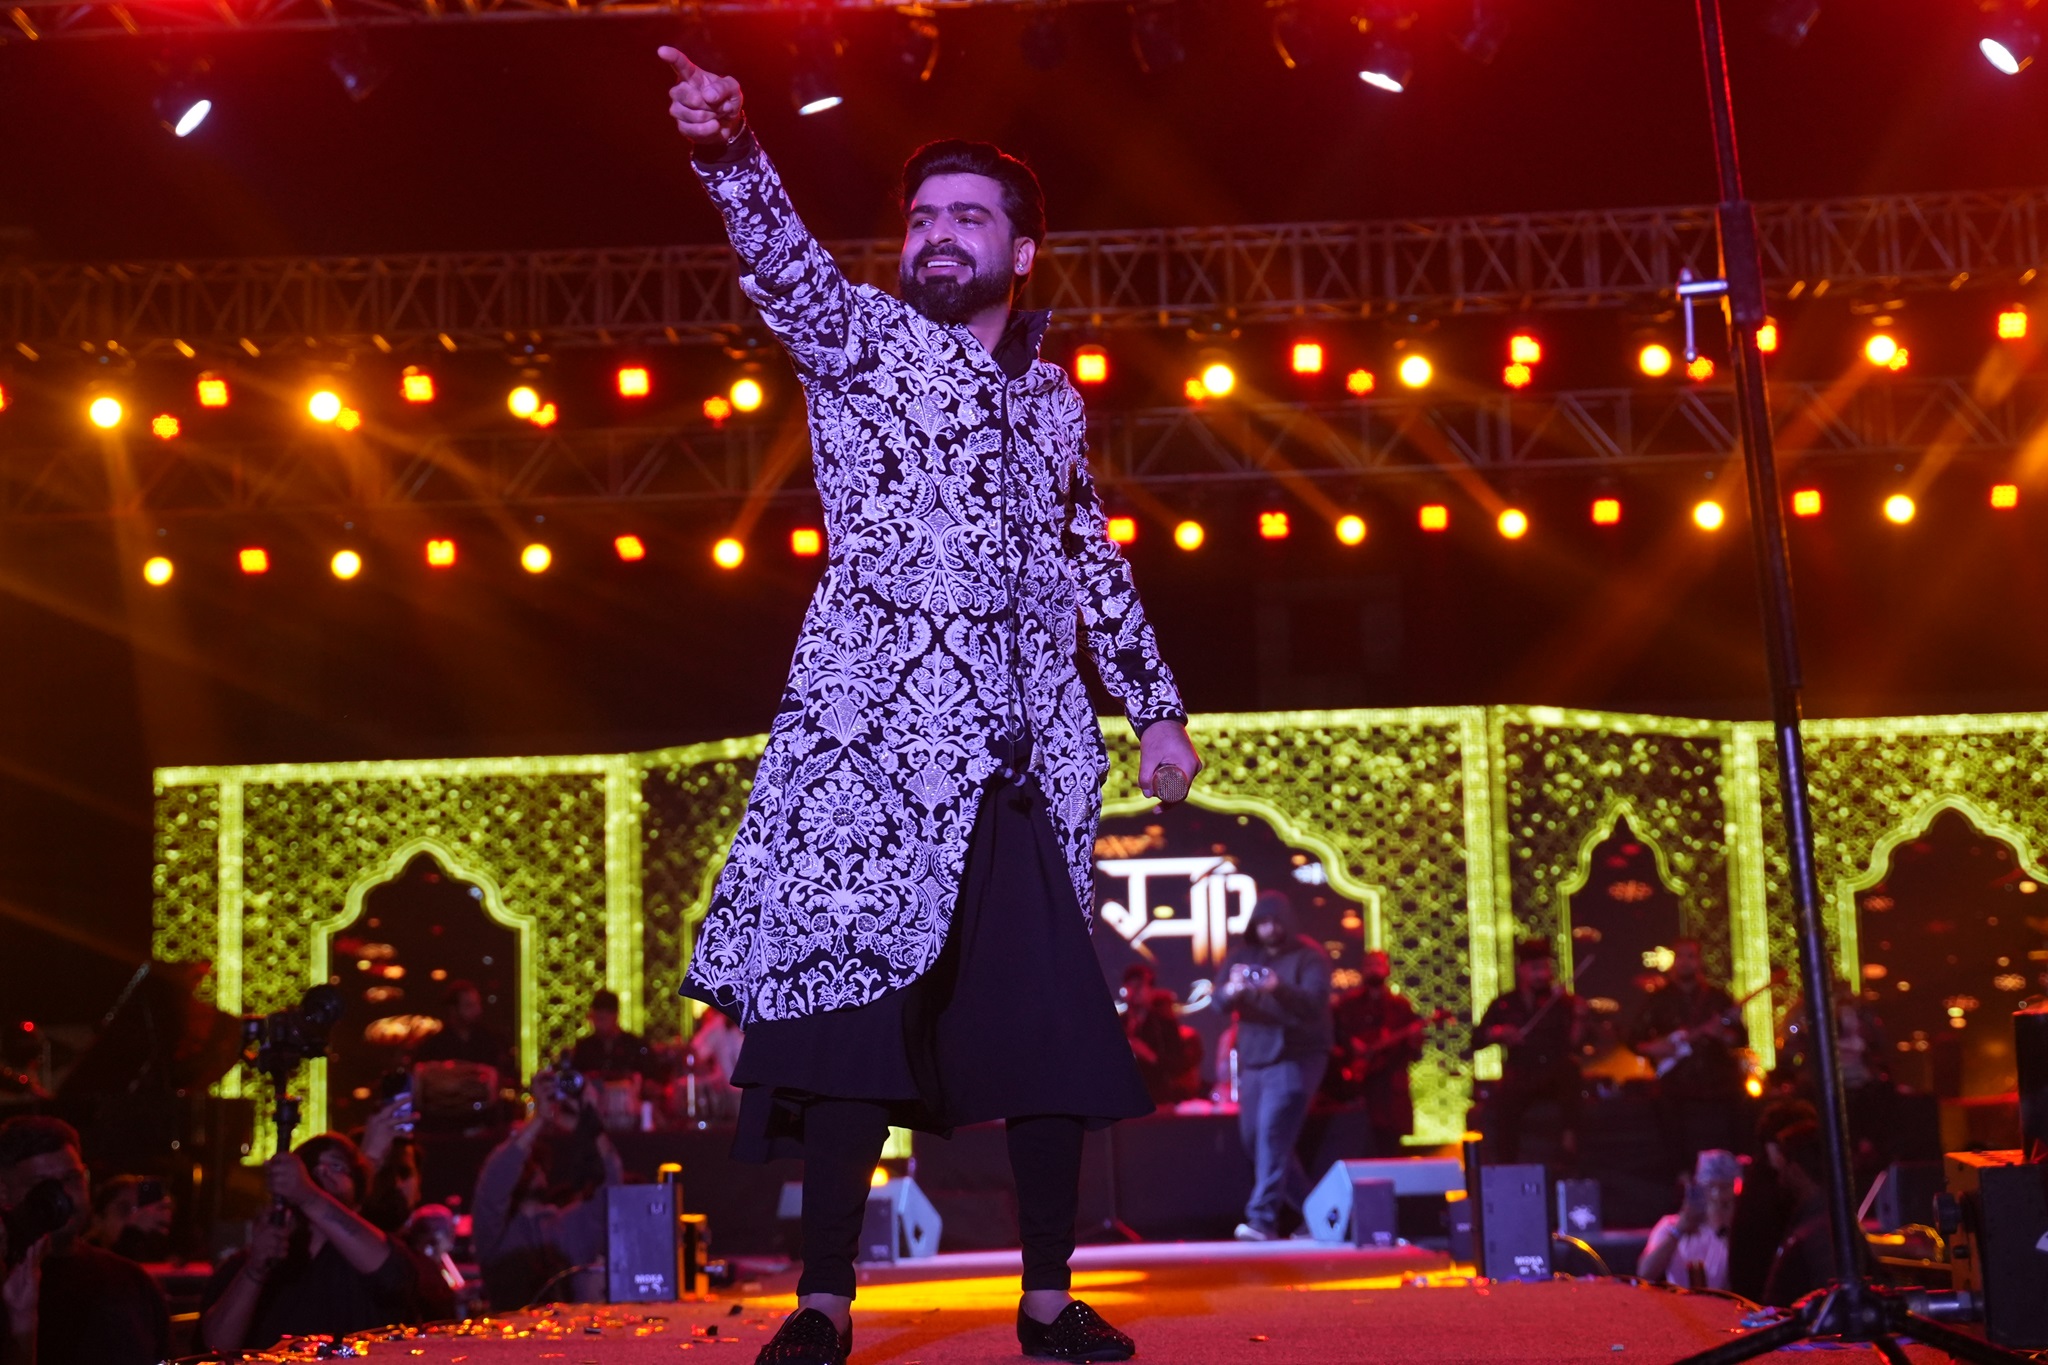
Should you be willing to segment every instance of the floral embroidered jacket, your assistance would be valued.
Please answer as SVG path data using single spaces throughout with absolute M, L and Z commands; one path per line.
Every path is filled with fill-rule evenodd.
M 1109 541 L 1086 461 L 1083 404 L 1061 368 L 1036 358 L 1048 315 L 1017 314 L 995 357 L 963 326 L 935 323 L 887 292 L 851 284 L 803 226 L 750 132 L 696 168 L 724 218 L 747 295 L 791 355 L 802 382 L 829 550 L 746 810 L 697 937 L 683 990 L 752 1023 L 857 1006 L 917 979 L 941 952 L 984 785 L 1020 752 L 1047 797 L 1084 915 L 1093 904 L 1092 851 L 1108 759 L 1076 661 L 1081 637 L 1135 729 L 1184 713 L 1119 550 Z

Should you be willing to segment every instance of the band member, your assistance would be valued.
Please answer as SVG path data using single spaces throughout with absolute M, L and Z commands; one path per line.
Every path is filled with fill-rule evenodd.
M 1660 985 L 1644 999 L 1629 1034 L 1634 1050 L 1657 1067 L 1660 1115 L 1671 1165 L 1682 1170 L 1702 1149 L 1738 1149 L 1745 1135 L 1743 1122 L 1744 1072 L 1736 1050 L 1747 1046 L 1747 1033 L 1732 995 L 1704 978 L 1700 942 L 1686 937 L 1672 944 L 1673 960 Z
M 1201 1090 L 1199 1070 L 1203 1048 L 1199 1036 L 1181 1022 L 1177 1000 L 1172 992 L 1159 988 L 1152 968 L 1146 962 L 1133 962 L 1123 972 L 1120 994 L 1124 1004 L 1123 1027 L 1145 1085 L 1155 1104 L 1164 1106 L 1199 1097 Z
M 600 990 L 593 995 L 588 1017 L 591 1031 L 577 1041 L 571 1055 L 572 1068 L 589 1076 L 604 1078 L 621 1078 L 635 1076 L 658 1079 L 662 1064 L 644 1039 L 622 1028 L 620 1022 L 620 1002 L 617 994 L 609 990 Z
M 1309 1184 L 1295 1148 L 1328 1062 L 1333 1036 L 1330 1002 L 1331 967 L 1323 945 L 1297 931 L 1291 904 L 1283 893 L 1268 890 L 1258 897 L 1241 941 L 1225 958 L 1219 999 L 1236 1017 L 1240 1136 L 1254 1163 L 1254 1187 L 1235 1237 L 1247 1241 L 1267 1241 L 1293 1230 L 1282 1224 L 1296 1222 Z
M 1473 1032 L 1473 1049 L 1495 1045 L 1503 1047 L 1502 1076 L 1484 1105 L 1484 1125 L 1494 1163 L 1509 1164 L 1519 1160 L 1524 1123 L 1530 1110 L 1543 1103 L 1556 1105 L 1564 1166 L 1575 1165 L 1578 1149 L 1578 1127 L 1583 1095 L 1578 1059 L 1587 1032 L 1589 1013 L 1583 1001 L 1558 987 L 1550 939 L 1533 937 L 1515 948 L 1516 989 L 1492 1001 Z
M 747 1033 L 733 1080 L 744 1089 L 735 1156 L 802 1155 L 804 1266 L 795 1310 L 759 1356 L 778 1365 L 843 1363 L 850 1348 L 853 1263 L 871 1176 L 891 1122 L 933 1130 L 1004 1118 L 1017 1189 L 1025 1266 L 1016 1332 L 1026 1354 L 1078 1360 L 1125 1359 L 1135 1345 L 1068 1292 L 1084 1129 L 1153 1112 L 1089 940 L 1092 858 L 1107 753 L 1074 656 L 1080 639 L 1140 738 L 1139 784 L 1150 795 L 1162 766 L 1197 773 L 1181 703 L 1089 480 L 1082 401 L 1061 369 L 1037 358 L 1049 315 L 1012 310 L 1045 233 L 1042 193 L 1028 166 L 987 144 L 949 141 L 923 147 L 904 168 L 901 298 L 851 282 L 803 226 L 744 118 L 740 84 L 663 47 L 677 74 L 670 107 L 739 258 L 741 287 L 790 355 L 804 388 L 830 552 L 737 836 L 696 941 L 683 992 L 735 1015 Z
M 441 1015 L 442 1027 L 424 1040 L 416 1051 L 416 1060 L 424 1062 L 459 1062 L 492 1068 L 500 1085 L 516 1086 L 520 1079 L 510 1045 L 484 1022 L 484 1004 L 481 989 L 473 982 L 458 979 L 447 984 Z
M 1401 1155 L 1401 1139 L 1413 1131 L 1414 1116 L 1409 1069 L 1421 1059 L 1424 1023 L 1407 1000 L 1389 990 L 1390 960 L 1384 951 L 1373 950 L 1364 954 L 1361 985 L 1341 997 L 1335 1006 L 1336 1060 L 1342 1071 L 1345 1095 L 1362 1097 L 1371 1137 L 1371 1156 L 1392 1157 Z

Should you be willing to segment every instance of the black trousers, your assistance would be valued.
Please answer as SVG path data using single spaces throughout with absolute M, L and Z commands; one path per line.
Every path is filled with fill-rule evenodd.
M 854 1297 L 856 1290 L 855 1259 L 871 1181 L 887 1136 L 890 1107 L 869 1101 L 819 1098 L 805 1105 L 803 1200 L 802 1204 L 803 1268 L 796 1293 Z M 1007 1119 L 1006 1134 L 1019 1212 L 1024 1291 L 1070 1288 L 1069 1260 L 1074 1250 L 1084 1132 L 1083 1120 L 1075 1116 L 1049 1115 Z

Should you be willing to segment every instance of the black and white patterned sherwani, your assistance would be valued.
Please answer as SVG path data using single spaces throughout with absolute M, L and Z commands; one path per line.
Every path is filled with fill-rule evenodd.
M 1080 635 L 1135 728 L 1184 714 L 1119 550 L 1108 539 L 1087 466 L 1083 404 L 1061 368 L 1035 358 L 1046 316 L 1016 314 L 1007 343 L 1029 347 L 1010 375 L 965 326 L 935 323 L 887 292 L 851 284 L 800 221 L 750 132 L 697 165 L 740 258 L 742 287 L 791 355 L 802 381 L 829 550 L 743 820 L 696 941 L 683 992 L 722 1007 L 749 1027 L 863 1007 L 922 978 L 945 948 L 982 799 L 1005 739 L 1028 733 L 1034 777 L 1083 917 L 1093 905 L 1092 852 L 1107 755 L 1076 662 Z

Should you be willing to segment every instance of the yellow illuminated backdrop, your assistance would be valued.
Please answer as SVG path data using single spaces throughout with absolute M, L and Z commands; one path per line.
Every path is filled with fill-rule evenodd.
M 423 851 L 480 892 L 487 914 L 519 938 L 520 1063 L 527 1072 L 574 1041 L 591 992 L 605 985 L 621 994 L 625 1026 L 672 1039 L 687 1027 L 674 991 L 762 749 L 759 736 L 642 754 L 165 769 L 156 774 L 155 954 L 166 961 L 211 961 L 216 1004 L 242 1014 L 282 1009 L 330 973 L 329 942 L 371 891 Z M 1740 996 L 1795 960 L 1769 726 L 1529 706 L 1217 715 L 1191 725 L 1210 766 L 1191 799 L 1205 807 L 1265 819 L 1288 844 L 1317 854 L 1337 892 L 1363 906 L 1368 942 L 1391 950 L 1419 1008 L 1445 1007 L 1471 1019 L 1509 980 L 1513 938 L 1540 931 L 1569 946 L 1569 907 L 1597 845 L 1625 818 L 1680 901 L 1686 927 L 1707 941 L 1709 962 Z M 2037 869 L 2048 838 L 2048 714 L 1819 721 L 1807 726 L 1822 884 L 1841 970 L 1856 976 L 1855 893 L 1882 878 L 1890 850 L 1949 808 L 2013 847 L 2019 865 Z M 1456 1032 L 1438 1030 L 1415 1074 L 1419 1138 L 1442 1141 L 1461 1131 L 1472 1080 L 1498 1063 L 1464 1058 Z M 1115 814 L 1145 808 L 1133 781 L 1135 745 L 1121 721 L 1105 725 L 1116 763 L 1104 803 Z M 1772 1000 L 1768 991 L 1749 1007 L 1752 1034 L 1769 1063 Z M 305 1084 L 312 1130 L 326 1123 L 324 1074 Z M 222 1084 L 232 1094 L 247 1086 L 238 1072 Z

